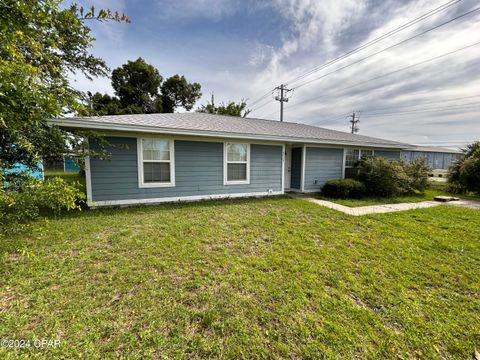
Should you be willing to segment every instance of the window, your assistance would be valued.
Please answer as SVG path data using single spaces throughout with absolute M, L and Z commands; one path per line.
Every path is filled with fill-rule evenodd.
M 139 187 L 157 187 L 174 186 L 174 151 L 173 140 L 168 139 L 150 138 L 143 138 L 138 140 L 139 175 Z
M 358 170 L 356 166 L 359 160 L 363 157 L 370 157 L 374 155 L 373 150 L 361 149 L 355 149 L 349 148 L 345 150 L 345 178 L 350 178 L 354 177 L 358 174 Z
M 225 143 L 224 148 L 224 184 L 248 184 L 250 179 L 250 145 L 243 143 Z

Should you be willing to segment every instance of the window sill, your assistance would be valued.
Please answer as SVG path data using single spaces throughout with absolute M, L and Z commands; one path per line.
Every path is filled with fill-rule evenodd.
M 228 181 L 223 184 L 225 185 L 249 185 L 250 183 L 250 181 L 246 180 L 242 181 Z
M 151 183 L 139 184 L 139 188 L 156 188 L 171 187 L 175 187 L 175 183 L 169 182 L 171 183 Z

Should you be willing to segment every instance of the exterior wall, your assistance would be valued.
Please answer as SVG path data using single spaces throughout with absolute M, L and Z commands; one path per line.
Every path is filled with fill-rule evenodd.
M 291 167 L 291 189 L 296 189 L 300 190 L 301 188 L 301 183 L 302 161 L 302 148 L 293 148 L 292 150 Z
M 223 180 L 223 142 L 210 142 L 175 140 L 174 145 L 175 167 L 175 187 L 138 188 L 137 138 L 131 137 L 111 137 L 106 139 L 113 145 L 121 145 L 109 149 L 111 156 L 109 160 L 90 159 L 91 186 L 92 202 L 119 201 L 137 199 L 153 199 L 231 194 L 277 192 L 282 192 L 282 145 L 251 145 L 250 184 L 224 185 Z M 96 144 L 92 143 L 92 149 L 97 148 Z
M 304 192 L 320 191 L 321 186 L 328 180 L 342 178 L 343 170 L 343 156 L 344 150 L 342 149 L 306 147 L 305 163 Z
M 435 152 L 413 151 L 401 151 L 401 159 L 408 161 L 412 161 L 421 158 L 425 158 L 429 166 L 433 169 L 442 169 L 447 170 L 453 161 L 455 161 L 459 155 L 454 153 Z
M 400 158 L 400 151 L 379 150 L 378 150 L 374 150 L 374 156 L 378 157 L 382 157 L 388 160 L 399 160 Z

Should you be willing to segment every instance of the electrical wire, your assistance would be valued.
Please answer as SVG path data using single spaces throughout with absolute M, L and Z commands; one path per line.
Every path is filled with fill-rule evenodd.
M 447 9 L 452 6 L 463 0 L 453 0 L 447 2 L 432 10 L 384 34 L 361 45 L 341 55 L 294 78 L 286 82 L 286 84 L 291 84 L 310 75 L 338 62 L 375 44 L 381 41 L 394 35 L 399 32 L 412 26 L 423 20 L 440 12 Z

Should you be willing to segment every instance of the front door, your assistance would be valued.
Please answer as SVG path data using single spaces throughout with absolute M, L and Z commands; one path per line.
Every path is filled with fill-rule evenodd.
M 284 175 L 284 189 L 286 190 L 290 189 L 291 185 L 291 155 L 292 149 L 286 146 L 285 151 L 285 156 Z

